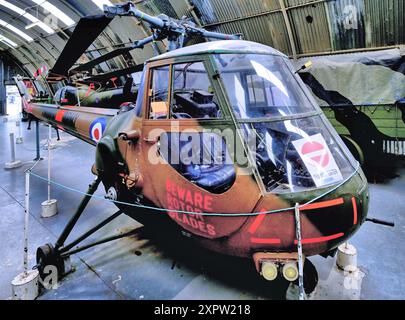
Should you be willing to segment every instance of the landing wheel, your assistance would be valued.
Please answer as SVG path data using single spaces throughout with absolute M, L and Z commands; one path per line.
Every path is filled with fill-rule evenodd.
M 58 253 L 51 244 L 46 244 L 46 245 L 39 247 L 36 254 L 37 268 L 41 278 L 43 280 L 49 275 L 50 271 L 48 268 L 52 267 L 56 267 L 58 274 L 59 279 L 64 273 L 64 265 L 62 257 Z
M 305 258 L 304 267 L 304 289 L 306 294 L 308 295 L 314 292 L 316 287 L 317 287 L 318 281 L 318 274 L 316 269 L 314 265 L 310 260 L 306 259 Z M 295 285 L 299 286 L 299 283 L 297 279 L 294 283 Z

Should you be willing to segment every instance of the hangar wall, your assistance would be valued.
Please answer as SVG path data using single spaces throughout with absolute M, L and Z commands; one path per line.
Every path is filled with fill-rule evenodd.
M 405 43 L 405 2 L 401 0 L 228 0 L 135 0 L 136 5 L 142 10 L 153 15 L 164 13 L 175 18 L 180 18 L 184 15 L 193 19 L 198 24 L 208 29 L 229 33 L 243 33 L 245 39 L 264 43 L 292 56 L 318 55 L 322 53 L 334 53 L 342 51 L 369 50 L 385 47 L 395 47 Z M 0 41 L 0 48 L 15 56 L 32 74 L 43 65 L 51 68 L 72 32 L 74 25 L 67 26 L 53 17 L 49 12 L 40 8 L 34 8 L 32 0 L 6 1 L 13 2 L 21 8 L 32 8 L 27 11 L 36 16 L 42 21 L 56 23 L 55 33 L 47 34 L 37 27 L 26 30 L 28 20 L 0 4 L 0 18 L 23 31 L 34 40 L 26 41 L 5 27 L 0 26 L 5 35 L 17 44 L 16 48 L 11 48 Z M 83 56 L 84 61 L 95 58 L 125 44 L 145 37 L 149 32 L 146 24 L 140 21 L 122 18 L 113 22 Z M 96 6 L 93 0 L 54 0 L 50 1 L 77 23 L 81 16 L 101 13 L 100 8 Z M 149 45 L 143 50 L 136 50 L 125 57 L 119 57 L 103 64 L 96 71 L 101 72 L 126 66 L 130 63 L 140 64 L 153 55 L 153 48 Z M 124 2 L 121 0 L 110 0 L 111 3 Z M 160 44 L 160 49 L 164 50 L 164 44 Z
M 199 25 L 209 30 L 230 33 L 242 33 L 245 39 L 267 44 L 293 57 L 301 57 L 361 51 L 373 51 L 380 48 L 396 48 L 405 43 L 404 15 L 405 11 L 405 1 L 400 0 L 215 0 L 135 0 L 135 4 L 142 10 L 154 16 L 163 13 L 175 18 L 190 17 Z M 32 0 L 7 0 L 0 3 L 0 19 L 23 31 L 34 41 L 26 41 L 6 27 L 0 26 L 4 35 L 13 40 L 17 46 L 12 48 L 0 41 L 0 49 L 12 56 L 32 75 L 42 66 L 51 69 L 81 16 L 103 13 L 93 0 L 52 0 L 51 2 L 72 19 L 74 23 L 68 26 L 57 19 L 49 12 L 40 7 L 33 6 Z M 86 62 L 150 34 L 147 24 L 130 18 L 121 18 L 113 21 L 110 25 L 90 47 L 79 61 Z M 134 64 L 141 64 L 154 54 L 152 47 L 148 44 L 144 50 L 135 50 L 128 54 L 113 59 L 102 64 L 95 69 L 93 73 L 100 73 L 124 68 Z M 38 27 L 26 29 L 28 21 L 25 16 L 17 16 L 15 12 L 1 3 L 12 2 L 19 7 L 36 16 L 43 22 L 54 24 L 54 33 L 48 34 Z M 159 50 L 164 51 L 165 43 L 159 43 Z M 111 0 L 113 4 L 123 0 Z
M 3 52 L 4 53 L 0 53 L 0 111 L 0 115 L 4 115 L 6 112 L 6 100 L 7 102 L 6 93 L 6 85 L 11 85 L 15 84 L 13 77 L 19 75 L 28 75 L 27 71 L 17 62 L 11 57 L 7 54 Z

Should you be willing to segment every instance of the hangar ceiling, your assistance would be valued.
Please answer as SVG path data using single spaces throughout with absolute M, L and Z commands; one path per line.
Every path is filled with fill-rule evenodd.
M 272 46 L 293 57 L 360 50 L 373 50 L 384 47 L 395 47 L 405 43 L 404 17 L 405 5 L 404 0 L 173 0 L 134 0 L 140 9 L 152 15 L 163 13 L 178 19 L 184 15 L 190 17 L 199 25 L 208 29 L 228 33 L 242 33 L 245 39 L 259 42 Z M 10 56 L 32 75 L 35 71 L 44 66 L 51 68 L 62 50 L 80 17 L 102 13 L 101 5 L 124 2 L 119 0 L 0 0 L 0 49 L 5 55 Z M 144 23 L 130 18 L 116 18 L 80 59 L 86 62 L 121 46 L 145 37 L 149 32 Z M 133 64 L 140 64 L 153 55 L 153 50 L 150 45 L 143 50 L 135 50 L 125 57 L 116 58 L 99 66 L 98 72 L 110 71 Z M 160 44 L 160 49 L 164 51 L 164 44 Z

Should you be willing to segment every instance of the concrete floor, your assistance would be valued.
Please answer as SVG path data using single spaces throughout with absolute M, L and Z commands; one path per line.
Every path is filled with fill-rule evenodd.
M 267 283 L 258 276 L 251 261 L 225 257 L 192 246 L 184 239 L 175 239 L 169 242 L 149 235 L 139 223 L 125 216 L 121 217 L 97 233 L 92 239 L 136 229 L 134 236 L 96 247 L 75 255 L 71 260 L 76 270 L 62 281 L 58 289 L 45 292 L 39 299 L 209 299 L 213 300 L 234 299 L 285 299 L 287 289 L 283 283 Z M 395 229 L 366 223 L 350 242 L 358 248 L 360 271 L 354 275 L 346 276 L 335 269 L 335 259 L 311 258 L 318 270 L 320 282 L 311 299 L 405 299 L 405 282 L 402 268 L 405 261 L 405 251 L 402 246 L 405 241 L 405 208 L 403 191 L 405 187 L 405 170 L 399 177 L 384 184 L 371 184 L 370 216 L 397 222 Z M 24 170 L 32 166 L 35 153 L 35 131 L 28 132 L 23 124 L 24 145 L 17 145 L 17 158 L 23 161 L 23 167 L 9 172 L 0 167 L 0 299 L 11 299 L 11 280 L 22 271 L 23 246 L 24 190 Z M 55 218 L 45 219 L 40 217 L 41 204 L 47 197 L 46 183 L 33 177 L 31 183 L 31 205 L 29 251 L 30 265 L 35 265 L 35 248 L 46 243 L 53 243 L 80 202 L 80 195 L 54 186 L 51 195 L 59 201 L 59 213 Z M 93 178 L 90 170 L 94 157 L 94 147 L 62 133 L 62 140 L 53 151 L 53 179 L 76 189 L 84 191 Z M 93 199 L 82 217 L 73 235 L 82 232 L 116 211 L 114 206 L 101 200 Z M 9 159 L 9 131 L 18 132 L 14 122 L 4 123 L 0 117 L 0 163 L 2 167 Z M 41 175 L 46 176 L 48 162 L 42 161 L 34 171 Z M 287 298 L 296 299 L 296 288 L 291 286 L 287 293 Z M 48 129 L 41 125 L 41 142 L 45 142 Z M 47 155 L 42 149 L 42 157 Z M 100 187 L 99 195 L 103 196 Z

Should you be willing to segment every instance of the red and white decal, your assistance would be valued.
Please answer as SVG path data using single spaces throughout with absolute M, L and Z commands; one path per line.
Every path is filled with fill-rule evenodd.
M 318 134 L 292 142 L 295 147 L 314 181 L 317 187 L 321 187 L 342 181 L 343 177 L 339 168 L 322 134 Z

